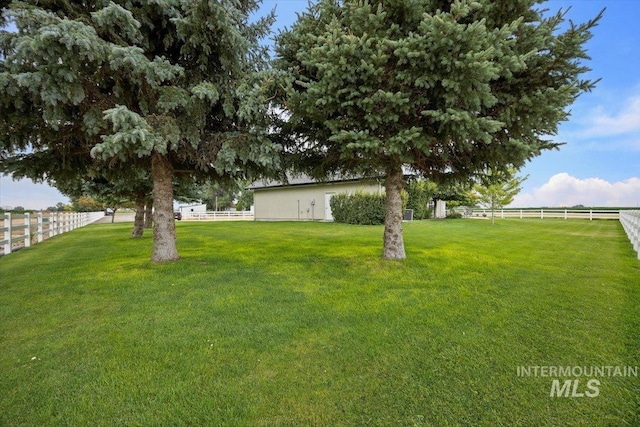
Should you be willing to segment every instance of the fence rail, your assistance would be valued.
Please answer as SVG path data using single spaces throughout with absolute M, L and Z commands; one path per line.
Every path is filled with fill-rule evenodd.
M 29 247 L 33 244 L 39 243 L 51 237 L 91 224 L 104 216 L 104 212 L 66 213 L 55 213 L 19 214 L 12 214 L 10 213 L 0 214 L 0 239 L 0 255 L 5 255 L 24 247 Z
M 620 211 L 620 221 L 628 237 L 632 244 L 634 249 L 638 253 L 638 258 L 640 261 L 640 210 L 634 210 L 630 211 Z
M 209 220 L 207 221 L 223 220 L 227 221 L 232 220 L 254 220 L 254 213 L 251 211 L 210 211 L 206 212 L 185 212 L 182 217 L 183 220 Z
M 506 209 L 496 210 L 494 214 L 496 218 L 538 218 L 542 219 L 549 218 L 574 219 L 586 219 L 590 220 L 601 219 L 612 219 L 616 220 L 620 219 L 620 212 L 625 212 L 618 210 L 600 210 L 586 209 L 582 210 L 570 209 L 541 209 Z M 484 209 L 474 209 L 471 214 L 472 217 L 491 217 L 491 211 Z

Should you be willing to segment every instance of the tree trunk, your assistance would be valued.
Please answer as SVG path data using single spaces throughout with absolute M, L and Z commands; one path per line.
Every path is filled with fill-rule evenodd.
M 405 247 L 404 249 L 402 222 L 403 217 L 401 193 L 404 185 L 404 179 L 401 165 L 396 167 L 388 167 L 385 184 L 386 196 L 386 204 L 385 225 L 383 245 L 383 259 L 397 260 L 406 258 Z
M 111 223 L 113 224 L 115 221 L 115 217 L 117 209 L 118 208 L 113 208 L 112 212 L 112 216 L 111 220 L 112 219 Z
M 173 212 L 173 185 L 172 180 L 173 170 L 171 165 L 166 156 L 154 152 L 152 155 L 152 163 L 151 172 L 153 183 L 153 205 L 155 209 L 154 215 L 153 238 L 153 250 L 151 260 L 155 262 L 166 262 L 179 259 L 176 244 L 176 239 L 175 224 Z
M 494 225 L 495 223 L 495 212 L 496 206 L 494 202 L 494 199 L 491 199 L 490 203 L 491 213 L 491 224 Z
M 134 238 L 139 238 L 143 236 L 144 228 L 144 217 L 145 199 L 144 195 L 141 197 L 137 195 L 135 202 L 135 210 L 134 225 L 131 237 Z
M 151 229 L 153 224 L 153 203 L 152 198 L 148 198 L 146 201 L 145 211 L 144 216 L 145 214 L 144 227 L 146 229 Z

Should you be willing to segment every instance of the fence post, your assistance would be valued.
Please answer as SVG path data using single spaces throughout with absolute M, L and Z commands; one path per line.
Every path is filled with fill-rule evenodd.
M 591 208 L 590 213 L 589 219 L 592 220 L 593 220 L 593 211 Z
M 541 207 L 540 215 L 540 219 L 544 219 L 544 213 L 542 208 Z
M 564 219 L 566 220 L 568 218 L 568 214 L 567 209 L 565 209 L 564 214 Z
M 37 219 L 37 242 L 39 243 L 43 241 L 44 237 L 43 213 L 39 211 Z
M 638 226 L 637 221 L 635 215 L 631 214 L 631 217 L 629 223 L 629 236 L 631 240 L 634 250 L 637 249 L 638 234 Z
M 25 234 L 24 246 L 26 247 L 30 247 L 31 245 L 32 234 L 31 221 L 31 214 L 26 212 L 24 220 L 24 225 L 26 226 L 24 234 Z
M 48 238 L 52 238 L 55 234 L 54 228 L 55 220 L 55 212 L 50 212 L 48 216 Z
M 640 248 L 640 212 L 633 212 L 631 215 L 631 223 L 629 227 L 629 237 L 633 246 L 633 250 L 634 248 L 637 252 Z M 640 253 L 637 255 L 640 256 Z
M 12 222 L 11 213 L 6 213 L 4 217 L 5 233 L 5 239 L 6 243 L 4 245 L 4 255 L 12 253 Z
M 632 244 L 633 248 L 637 253 L 637 259 L 640 260 L 640 209 L 635 211 L 620 211 L 619 219 L 629 239 Z
M 17 230 L 13 225 L 14 216 L 10 213 L 0 214 L 0 236 L 4 235 L 4 239 L 0 241 L 0 255 L 4 255 L 12 253 L 14 240 L 13 236 L 14 230 L 19 236 L 18 240 L 24 240 L 24 247 L 28 247 L 41 242 L 48 238 L 88 225 L 100 217 L 102 213 L 62 213 L 54 212 L 46 214 L 40 210 L 35 217 L 30 213 L 21 214 L 16 219 L 19 223 Z M 23 218 L 24 222 L 18 221 Z
M 632 216 L 632 219 L 635 219 L 634 223 L 635 227 L 635 242 L 634 246 L 638 255 L 638 260 L 640 260 L 640 211 L 636 211 L 635 213 L 636 214 Z

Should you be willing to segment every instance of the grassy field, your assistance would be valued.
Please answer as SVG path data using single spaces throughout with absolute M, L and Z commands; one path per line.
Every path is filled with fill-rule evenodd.
M 77 425 L 183 426 L 635 426 L 640 425 L 640 378 L 633 376 L 598 376 L 597 397 L 586 396 L 588 377 L 566 378 L 579 381 L 576 397 L 549 397 L 555 377 L 518 375 L 518 366 L 640 366 L 640 265 L 618 221 L 504 220 L 493 225 L 480 219 L 409 223 L 404 226 L 408 258 L 405 262 L 385 262 L 380 259 L 382 228 L 324 223 L 178 223 L 178 244 L 182 260 L 164 266 L 150 263 L 151 236 L 131 241 L 128 224 L 94 224 L 0 259 L 0 426 Z

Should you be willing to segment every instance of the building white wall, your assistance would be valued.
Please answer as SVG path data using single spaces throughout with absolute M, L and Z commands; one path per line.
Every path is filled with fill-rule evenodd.
M 207 204 L 195 204 L 193 205 L 187 205 L 181 206 L 177 209 L 184 215 L 194 212 L 203 213 L 207 212 L 206 205 Z
M 332 194 L 341 193 L 354 193 L 359 190 L 361 191 L 378 193 L 383 191 L 382 185 L 372 181 L 355 181 L 349 182 L 324 183 L 270 188 L 254 189 L 255 220 L 330 220 L 326 202 Z

